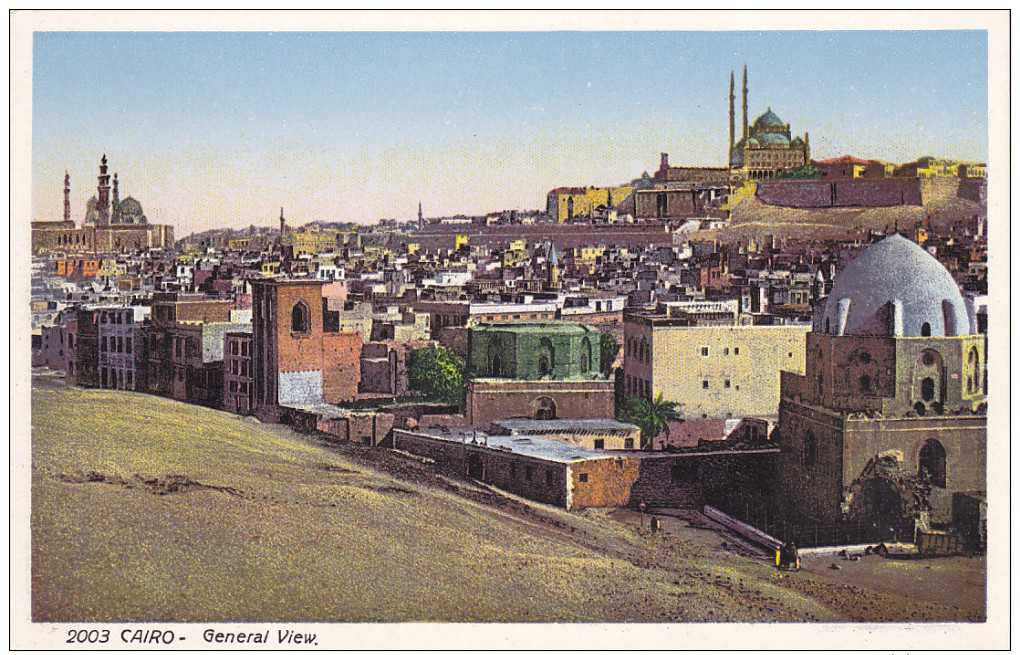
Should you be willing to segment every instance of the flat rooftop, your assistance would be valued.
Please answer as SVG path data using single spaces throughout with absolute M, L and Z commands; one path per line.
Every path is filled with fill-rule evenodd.
M 484 432 L 466 428 L 452 427 L 447 430 L 422 430 L 415 432 L 397 429 L 393 432 L 443 441 L 462 443 L 474 447 L 506 452 L 542 460 L 563 463 L 570 463 L 580 461 L 611 458 L 616 456 L 605 452 L 586 449 L 564 443 L 522 436 L 508 436 L 490 435 Z
M 526 419 L 500 419 L 491 421 L 490 428 L 502 429 L 509 432 L 513 435 L 525 435 L 532 434 L 536 435 L 554 433 L 582 433 L 586 432 L 597 433 L 629 434 L 638 429 L 636 426 L 608 418 L 593 418 L 591 419 L 552 419 L 548 420 Z

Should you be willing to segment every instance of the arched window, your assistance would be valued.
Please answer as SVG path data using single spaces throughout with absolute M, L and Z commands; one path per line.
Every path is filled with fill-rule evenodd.
M 862 375 L 859 380 L 860 392 L 865 395 L 870 395 L 872 392 L 872 383 L 871 378 L 867 375 Z
M 308 307 L 302 302 L 298 302 L 292 309 L 291 324 L 291 331 L 295 333 L 307 333 L 310 329 L 310 315 Z
M 980 363 L 980 359 L 977 347 L 972 347 L 968 357 L 972 370 L 971 374 L 974 385 L 980 385 L 981 376 Z M 969 388 L 971 385 L 970 380 L 968 386 Z
M 555 367 L 555 352 L 551 340 L 547 337 L 542 337 L 539 343 L 539 375 L 542 377 L 553 374 Z
M 923 379 L 921 386 L 921 392 L 923 400 L 930 401 L 934 398 L 935 390 L 935 384 L 933 378 L 927 377 Z
M 931 328 L 930 323 L 926 322 L 921 325 L 921 336 L 926 337 L 931 336 Z
M 499 351 L 493 354 L 491 361 L 490 374 L 493 377 L 501 377 L 502 367 L 501 357 Z
M 947 483 L 947 474 L 946 453 L 944 448 L 940 442 L 934 439 L 930 439 L 926 441 L 919 454 L 919 475 L 927 475 L 934 486 L 945 488 Z
M 587 337 L 582 339 L 581 348 L 580 367 L 581 373 L 588 373 L 592 359 L 592 349 L 590 341 Z

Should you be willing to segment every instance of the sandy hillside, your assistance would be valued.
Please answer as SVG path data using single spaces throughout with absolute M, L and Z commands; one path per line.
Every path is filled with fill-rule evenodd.
M 782 577 L 763 559 L 726 551 L 718 535 L 679 518 L 665 519 L 666 533 L 652 536 L 639 528 L 636 516 L 624 510 L 568 513 L 437 474 L 430 466 L 393 453 L 350 445 L 329 445 L 284 428 L 142 394 L 73 388 L 53 375 L 37 374 L 33 379 L 32 614 L 36 621 L 599 621 L 968 620 L 980 618 L 982 608 L 960 608 L 883 589 L 857 589 L 826 576 L 807 573 Z

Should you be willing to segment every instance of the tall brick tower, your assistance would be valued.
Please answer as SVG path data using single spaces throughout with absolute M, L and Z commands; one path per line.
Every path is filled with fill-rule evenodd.
M 323 280 L 259 280 L 253 282 L 253 324 L 255 375 L 255 413 L 264 420 L 276 420 L 281 405 L 319 404 L 323 402 L 323 317 L 322 294 Z

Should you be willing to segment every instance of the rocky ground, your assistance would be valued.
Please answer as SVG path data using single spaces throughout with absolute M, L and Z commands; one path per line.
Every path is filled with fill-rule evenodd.
M 291 430 L 147 395 L 68 387 L 56 376 L 37 373 L 32 382 L 32 616 L 35 621 L 364 621 L 539 622 L 980 621 L 984 615 L 984 559 L 972 558 L 895 562 L 874 555 L 832 570 L 835 555 L 807 559 L 800 573 L 778 573 L 769 562 L 691 512 L 662 517 L 663 530 L 653 536 L 640 516 L 626 510 L 562 511 L 440 473 L 431 465 L 393 452 L 348 444 L 330 444 Z

